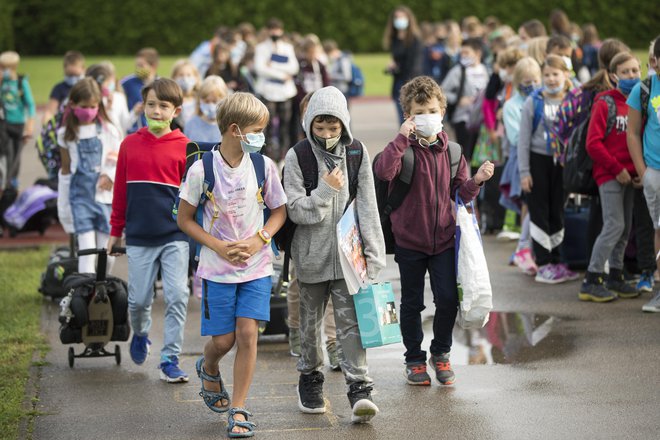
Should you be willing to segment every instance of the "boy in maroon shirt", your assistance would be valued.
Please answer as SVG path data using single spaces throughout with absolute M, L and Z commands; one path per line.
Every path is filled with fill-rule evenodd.
M 446 111 L 447 101 L 441 89 L 431 77 L 416 77 L 402 87 L 400 98 L 405 118 L 397 136 L 384 150 L 375 166 L 375 174 L 382 180 L 393 181 L 401 171 L 403 154 L 407 148 L 412 148 L 415 156 L 415 166 L 409 192 L 400 207 L 391 213 L 392 230 L 395 240 L 395 260 L 399 265 L 401 280 L 401 330 L 405 348 L 406 378 L 410 385 L 430 385 L 430 378 L 426 370 L 427 354 L 421 347 L 423 336 L 421 313 L 424 308 L 424 275 L 429 271 L 435 306 L 433 328 L 434 336 L 430 349 L 429 365 L 435 370 L 437 380 L 444 385 L 452 385 L 455 379 L 449 360 L 453 328 L 457 314 L 458 300 L 454 246 L 455 218 L 451 203 L 457 190 L 462 200 L 468 203 L 477 196 L 480 186 L 493 175 L 494 165 L 486 160 L 473 178 L 469 178 L 469 169 L 466 159 L 462 156 L 452 185 L 447 133 L 442 130 L 442 119 Z

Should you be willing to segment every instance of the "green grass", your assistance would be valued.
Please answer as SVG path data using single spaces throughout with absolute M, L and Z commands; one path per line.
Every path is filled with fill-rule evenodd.
M 19 72 L 28 75 L 30 83 L 37 105 L 46 104 L 52 87 L 63 78 L 61 57 L 22 57 Z M 387 54 L 365 54 L 355 56 L 356 63 L 362 68 L 365 76 L 365 90 L 367 96 L 388 96 L 392 78 L 382 74 L 389 58 Z M 85 58 L 88 65 L 105 60 L 111 60 L 115 66 L 118 79 L 133 72 L 134 68 L 134 58 L 129 56 L 89 56 Z M 162 56 L 158 72 L 162 76 L 170 76 L 173 63 L 184 56 Z
M 62 80 L 62 70 L 61 57 L 23 57 L 20 64 L 19 71 L 28 75 L 33 92 L 38 105 L 46 103 L 52 86 Z M 365 95 L 370 97 L 379 96 L 389 96 L 391 92 L 392 77 L 384 74 L 384 70 L 389 60 L 389 54 L 383 53 L 354 55 L 356 64 L 362 68 L 365 79 Z M 117 71 L 117 77 L 120 78 L 133 72 L 134 66 L 132 56 L 87 56 L 88 65 L 104 60 L 109 60 L 113 62 Z M 161 57 L 159 72 L 160 76 L 170 76 L 171 68 L 175 61 L 185 56 L 165 56 Z M 642 62 L 643 78 L 646 73 L 647 50 L 636 50 L 635 54 Z
M 42 297 L 37 290 L 41 274 L 47 261 L 49 252 L 47 248 L 41 248 L 37 250 L 0 251 L 0 297 L 2 301 L 0 307 L 0 376 L 0 438 L 15 439 L 21 418 L 32 415 L 33 411 L 26 411 L 22 406 L 25 396 L 25 389 L 29 374 L 33 353 L 39 351 L 42 359 L 48 348 L 46 341 L 40 330 L 40 317 Z

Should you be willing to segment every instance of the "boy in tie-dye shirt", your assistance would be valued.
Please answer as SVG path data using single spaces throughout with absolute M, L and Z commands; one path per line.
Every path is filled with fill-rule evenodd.
M 218 106 L 217 119 L 220 130 L 224 135 L 222 145 L 212 153 L 215 178 L 213 197 L 205 203 L 203 227 L 196 223 L 194 216 L 202 191 L 204 171 L 201 159 L 192 165 L 180 190 L 180 204 L 178 214 L 178 224 L 185 233 L 203 245 L 197 274 L 203 281 L 201 334 L 212 338 L 205 345 L 203 355 L 196 363 L 197 372 L 202 382 L 201 394 L 206 405 L 214 412 L 229 411 L 228 430 L 231 436 L 250 435 L 255 425 L 246 420 L 250 414 L 244 407 L 256 362 L 258 320 L 269 321 L 273 250 L 270 245 L 271 238 L 284 223 L 286 216 L 286 200 L 276 165 L 269 158 L 264 157 L 265 179 L 262 190 L 259 189 L 255 169 L 249 153 L 259 152 L 264 143 L 264 130 L 269 119 L 268 109 L 250 93 L 234 93 Z M 219 372 L 219 362 L 236 343 L 237 347 L 233 378 L 233 394 L 230 401 Z M 270 207 L 271 215 L 264 225 L 263 210 Z

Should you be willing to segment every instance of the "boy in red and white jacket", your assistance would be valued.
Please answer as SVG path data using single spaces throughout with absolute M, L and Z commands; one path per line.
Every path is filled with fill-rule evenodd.
M 166 305 L 164 332 L 164 346 L 161 351 L 160 368 L 160 379 L 170 383 L 188 381 L 188 375 L 178 367 L 178 358 L 181 352 L 188 300 L 188 273 L 189 251 L 187 236 L 180 230 L 172 216 L 172 210 L 180 184 L 185 172 L 187 138 L 177 129 L 171 131 L 170 122 L 180 113 L 183 99 L 180 87 L 171 79 L 158 79 L 142 89 L 145 114 L 148 126 L 125 138 L 120 148 L 114 185 L 111 219 L 111 235 L 107 247 L 110 253 L 113 246 L 121 241 L 122 232 L 126 229 L 126 239 L 128 263 L 128 300 L 133 336 L 130 348 L 131 359 L 139 365 L 144 363 L 149 353 L 150 342 L 148 336 L 151 326 L 151 307 L 153 300 L 153 287 L 159 268 L 162 276 L 164 298 Z
M 623 270 L 623 259 L 632 221 L 634 194 L 634 188 L 641 186 L 627 144 L 627 130 L 628 108 L 626 102 L 627 96 L 640 78 L 640 63 L 632 54 L 625 52 L 615 56 L 610 63 L 609 70 L 611 81 L 618 85 L 616 89 L 603 92 L 596 96 L 591 113 L 591 119 L 588 129 L 586 149 L 593 161 L 593 177 L 598 185 L 603 215 L 603 227 L 594 245 L 586 276 L 579 293 L 579 299 L 584 301 L 609 302 L 619 297 L 632 298 L 639 296 L 637 289 L 624 281 Z M 604 265 L 609 259 L 609 277 L 604 285 Z M 609 116 L 611 105 L 616 105 L 616 118 L 613 122 Z

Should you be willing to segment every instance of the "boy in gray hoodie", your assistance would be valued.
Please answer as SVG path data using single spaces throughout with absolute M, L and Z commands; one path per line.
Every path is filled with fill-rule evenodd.
M 310 148 L 318 170 L 318 183 L 308 194 L 296 150 L 299 146 L 294 147 L 287 153 L 284 170 L 284 187 L 288 200 L 287 207 L 288 215 L 297 227 L 292 243 L 291 254 L 297 269 L 300 286 L 300 325 L 302 354 L 297 367 L 301 374 L 298 387 L 299 409 L 305 413 L 325 413 L 325 406 L 322 389 L 325 376 L 320 370 L 323 364 L 320 333 L 320 327 L 328 298 L 332 295 L 338 340 L 343 352 L 341 367 L 349 388 L 348 396 L 352 409 L 352 422 L 366 423 L 380 411 L 371 399 L 372 380 L 368 375 L 365 350 L 362 346 L 353 299 L 348 291 L 340 265 L 336 234 L 336 226 L 351 200 L 348 181 L 347 146 L 355 144 L 350 128 L 350 117 L 344 95 L 336 87 L 326 87 L 314 92 L 304 116 L 306 148 Z M 373 281 L 385 264 L 385 247 L 379 219 L 369 155 L 363 144 L 356 142 L 362 149 L 355 197 L 369 279 Z

